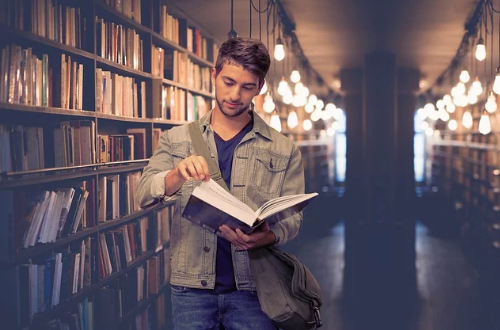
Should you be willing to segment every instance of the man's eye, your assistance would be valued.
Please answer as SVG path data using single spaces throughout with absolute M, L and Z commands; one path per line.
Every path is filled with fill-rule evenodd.
M 253 87 L 244 87 L 245 90 L 249 91 L 253 90 Z
M 225 82 L 225 85 L 227 86 L 231 86 L 234 84 L 230 82 Z

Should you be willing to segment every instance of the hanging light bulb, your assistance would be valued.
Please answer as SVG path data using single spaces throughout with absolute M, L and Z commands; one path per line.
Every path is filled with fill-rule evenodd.
M 320 99 L 319 98 L 316 102 L 316 108 L 320 110 L 322 110 L 324 106 L 324 102 Z
M 271 117 L 270 122 L 270 126 L 279 132 L 281 132 L 281 121 L 279 117 L 279 115 L 275 114 L 274 113 Z
M 485 135 L 491 132 L 491 125 L 489 115 L 485 113 L 483 113 L 480 119 L 478 128 L 479 132 Z
M 297 94 L 293 96 L 292 105 L 295 107 L 300 107 L 301 105 L 302 100 L 301 99 L 300 95 Z
M 307 131 L 309 131 L 312 127 L 312 123 L 309 119 L 305 119 L 303 122 L 303 129 Z
M 293 101 L 293 94 L 291 92 L 287 92 L 283 97 L 283 102 L 288 105 L 292 103 Z
M 307 102 L 307 98 L 309 95 L 309 88 L 305 86 L 302 89 L 300 94 L 305 98 L 306 98 L 306 104 Z
M 497 95 L 500 94 L 500 73 L 498 73 L 495 77 L 495 78 L 493 86 L 493 93 L 494 91 Z M 498 72 L 498 69 L 497 70 Z
M 300 82 L 296 83 L 296 84 L 294 89 L 296 94 L 301 94 L 304 87 L 304 85 Z
M 449 114 L 444 108 L 440 108 L 437 113 L 440 119 L 445 122 L 449 120 L 450 118 Z
M 436 107 L 437 109 L 441 109 L 444 108 L 445 104 L 443 100 L 441 99 L 436 102 Z
M 275 109 L 275 104 L 269 92 L 265 97 L 264 101 L 263 108 L 266 113 L 272 113 Z
M 277 90 L 279 95 L 284 96 L 286 94 L 288 89 L 289 89 L 288 84 L 284 77 L 283 76 L 278 86 L 278 88 Z
M 264 95 L 267 91 L 268 90 L 267 86 L 267 82 L 265 81 L 264 80 L 264 84 L 259 93 L 259 95 Z
M 483 91 L 482 87 L 481 82 L 480 82 L 478 77 L 476 77 L 474 82 L 473 82 L 471 87 L 470 90 L 472 90 L 477 96 L 481 95 Z
M 287 119 L 287 123 L 288 127 L 292 129 L 296 127 L 298 124 L 298 117 L 296 112 L 295 111 L 291 111 L 293 112 L 290 112 Z
M 315 109 L 314 104 L 308 103 L 305 105 L 305 109 L 306 113 L 312 113 L 314 110 Z
M 327 130 L 327 135 L 329 136 L 333 136 L 335 133 L 335 129 L 333 127 L 329 127 Z
M 476 103 L 478 101 L 478 97 L 477 96 L 471 87 L 467 96 L 467 102 L 472 105 Z
M 462 120 L 462 124 L 465 128 L 469 129 L 472 127 L 473 121 L 472 117 L 471 112 L 466 110 L 463 114 Z
M 466 83 L 470 80 L 470 76 L 467 70 L 462 70 L 459 78 L 462 83 Z
M 465 94 L 466 90 L 465 84 L 461 82 L 460 82 L 454 87 L 456 87 L 456 91 L 457 95 L 464 94 Z
M 275 47 L 274 52 L 274 56 L 277 61 L 281 61 L 284 59 L 285 55 L 284 46 L 280 37 L 278 36 Z
M 448 127 L 451 131 L 455 131 L 457 129 L 458 125 L 456 120 L 455 119 L 451 119 L 448 123 Z
M 490 113 L 492 113 L 496 111 L 497 109 L 497 104 L 495 96 L 491 91 L 490 94 L 485 105 L 485 109 Z
M 455 105 L 452 103 L 448 104 L 447 103 L 446 110 L 450 113 L 454 113 L 456 109 Z
M 477 60 L 482 61 L 486 58 L 486 49 L 485 47 L 483 38 L 480 38 L 476 47 L 475 56 Z
M 311 94 L 310 96 L 309 94 L 308 103 L 310 103 L 314 105 L 316 104 L 317 100 L 317 98 L 315 94 Z
M 340 108 L 335 108 L 333 113 L 333 117 L 335 120 L 339 120 L 343 119 L 343 110 Z
M 315 109 L 311 114 L 311 120 L 315 122 L 322 118 L 322 110 L 321 110 L 317 108 L 316 107 L 316 111 Z
M 434 135 L 434 131 L 433 128 L 429 127 L 425 130 L 425 134 L 428 136 L 432 136 Z
M 298 70 L 293 70 L 291 74 L 290 79 L 293 83 L 297 83 L 299 82 L 301 78 L 300 74 Z
M 450 95 L 448 94 L 446 94 L 443 98 L 443 102 L 447 105 L 452 104 L 452 99 Z

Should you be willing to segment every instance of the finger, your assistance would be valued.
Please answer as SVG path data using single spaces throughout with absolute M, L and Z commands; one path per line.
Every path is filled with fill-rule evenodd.
M 180 173 L 183 178 L 187 181 L 190 180 L 190 176 L 188 172 L 186 170 L 186 165 L 184 163 L 180 163 L 178 166 L 179 173 Z
M 254 237 L 244 234 L 238 227 L 235 232 L 239 240 L 245 243 L 254 243 L 255 241 Z M 255 232 L 254 236 L 256 234 Z
M 202 168 L 202 172 L 203 172 L 205 176 L 205 180 L 208 181 L 210 178 L 210 174 L 209 167 L 206 161 L 203 156 L 198 156 L 198 160 Z
M 192 161 L 188 161 L 187 163 L 186 161 L 186 169 L 190 176 L 191 177 L 196 180 L 199 180 L 194 164 L 193 165 Z
M 207 175 L 204 170 L 203 166 L 199 160 L 198 159 L 194 159 L 196 160 L 193 160 L 193 164 L 195 168 L 197 175 L 200 180 L 205 180 Z

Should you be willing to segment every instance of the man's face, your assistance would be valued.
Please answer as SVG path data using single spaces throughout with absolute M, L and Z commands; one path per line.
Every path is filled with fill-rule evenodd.
M 259 84 L 259 79 L 257 76 L 241 67 L 230 64 L 224 64 L 222 69 L 216 77 L 216 72 L 214 67 L 212 70 L 212 81 L 215 87 L 215 95 L 218 108 L 226 117 L 236 117 L 246 112 L 249 108 L 252 100 L 254 96 L 258 95 L 261 87 Z

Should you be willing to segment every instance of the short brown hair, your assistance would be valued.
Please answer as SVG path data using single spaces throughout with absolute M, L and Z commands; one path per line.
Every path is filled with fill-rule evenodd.
M 249 38 L 237 37 L 229 39 L 222 44 L 219 51 L 215 67 L 217 76 L 219 74 L 225 64 L 230 64 L 240 66 L 244 69 L 258 76 L 261 85 L 270 67 L 270 57 L 267 49 L 263 43 L 259 40 Z

